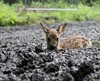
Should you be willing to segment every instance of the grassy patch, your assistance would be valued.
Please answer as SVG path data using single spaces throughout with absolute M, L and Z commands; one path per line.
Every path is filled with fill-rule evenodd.
M 100 42 L 93 42 L 93 46 L 99 48 L 100 48 Z
M 76 11 L 35 11 L 37 12 L 31 11 L 25 11 L 22 15 L 18 15 L 21 13 L 18 10 L 18 6 L 23 6 L 23 4 L 15 4 L 11 6 L 3 4 L 4 3 L 0 2 L 0 26 L 11 25 L 21 25 L 37 23 L 37 24 L 43 21 L 48 23 L 52 23 L 59 22 L 57 23 L 61 22 L 59 23 L 63 22 L 76 21 L 91 20 L 100 20 L 100 10 L 98 5 L 94 4 L 95 5 L 91 7 L 85 6 L 82 4 L 76 5 L 78 6 L 73 5 L 65 4 L 67 3 L 59 2 L 58 4 L 54 3 L 43 3 L 35 2 L 37 3 L 33 2 L 31 6 L 32 7 L 52 7 L 52 6 L 56 8 L 68 8 L 69 6 L 72 7 L 76 7 L 79 9 Z M 38 5 L 40 6 L 37 6 Z

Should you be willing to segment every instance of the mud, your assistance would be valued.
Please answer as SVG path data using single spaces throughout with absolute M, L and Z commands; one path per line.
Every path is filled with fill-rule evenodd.
M 92 48 L 84 49 L 78 48 L 80 49 L 65 49 L 61 51 L 50 51 L 46 49 L 46 44 L 45 35 L 40 25 L 31 25 L 33 26 L 11 27 L 13 28 L 7 27 L 1 27 L 0 30 L 0 81 L 100 81 L 100 48 L 95 47 L 93 46 Z M 66 26 L 66 29 L 62 35 L 62 36 L 75 35 L 82 35 L 87 37 L 94 41 L 100 42 L 100 22 L 94 21 L 85 21 L 83 22 L 78 22 L 68 23 L 68 26 Z M 58 24 L 48 25 L 52 28 L 54 28 L 60 25 L 59 22 Z

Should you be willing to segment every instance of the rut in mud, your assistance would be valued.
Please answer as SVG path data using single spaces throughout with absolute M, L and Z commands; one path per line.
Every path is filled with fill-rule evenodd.
M 35 26 L 35 25 L 31 26 L 20 27 L 4 28 L 0 27 L 0 81 L 91 81 L 95 80 L 96 81 L 100 81 L 100 48 L 95 47 L 86 49 L 68 49 L 60 51 L 50 51 L 46 50 L 46 44 L 45 35 L 40 25 Z M 100 42 L 100 22 L 92 21 L 86 21 L 84 22 L 79 22 L 69 23 L 67 27 L 66 25 L 66 29 L 62 35 L 62 36 L 75 35 L 82 35 L 87 37 L 94 41 Z M 54 28 L 60 25 L 61 24 L 54 24 L 49 26 Z

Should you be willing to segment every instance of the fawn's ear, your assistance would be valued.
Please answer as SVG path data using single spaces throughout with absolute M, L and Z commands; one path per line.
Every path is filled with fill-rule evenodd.
M 40 23 L 40 25 L 41 25 L 44 32 L 47 33 L 48 33 L 50 29 L 45 26 L 44 24 Z
M 65 29 L 65 28 L 67 24 L 67 23 L 64 24 L 58 27 L 57 31 L 61 34 Z

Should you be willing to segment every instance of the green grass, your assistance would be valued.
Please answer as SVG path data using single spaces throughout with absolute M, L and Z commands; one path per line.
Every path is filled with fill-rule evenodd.
M 43 3 L 37 2 L 32 2 L 31 7 L 40 7 L 45 8 L 43 7 L 49 8 L 53 7 L 54 8 L 67 8 L 69 6 L 73 6 L 65 3 L 65 2 L 60 1 L 58 2 L 52 2 L 46 3 L 48 2 Z M 75 5 L 74 7 L 76 7 Z
M 76 11 L 36 11 L 38 12 L 30 11 L 31 12 L 27 11 L 23 13 L 23 14 L 19 16 L 20 12 L 18 12 L 18 6 L 23 6 L 23 4 L 15 4 L 11 6 L 10 6 L 6 4 L 2 4 L 4 3 L 0 2 L 0 26 L 15 25 L 20 25 L 33 24 L 33 23 L 37 24 L 43 21 L 49 23 L 53 23 L 57 22 L 57 23 L 61 22 L 59 23 L 66 22 L 78 21 L 91 20 L 100 20 L 100 5 L 94 4 L 95 5 L 91 7 L 85 6 L 82 4 L 76 5 L 78 6 L 74 5 L 70 5 L 65 3 L 59 2 L 58 4 L 54 3 L 41 3 L 37 2 L 35 3 L 33 2 L 31 6 L 32 7 L 52 7 L 52 6 L 56 8 L 68 8 L 68 6 L 73 7 L 78 7 L 78 10 Z M 40 6 L 37 6 L 38 5 Z
M 97 41 L 93 42 L 93 46 L 95 47 L 100 48 L 100 42 L 95 42 Z

